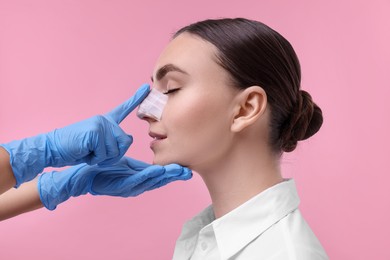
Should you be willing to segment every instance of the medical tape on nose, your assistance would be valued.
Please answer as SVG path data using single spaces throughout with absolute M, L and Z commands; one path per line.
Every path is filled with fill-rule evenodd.
M 168 98 L 168 96 L 153 88 L 148 95 L 142 102 L 139 107 L 137 112 L 137 116 L 142 119 L 146 117 L 152 118 L 160 122 L 162 113 Z

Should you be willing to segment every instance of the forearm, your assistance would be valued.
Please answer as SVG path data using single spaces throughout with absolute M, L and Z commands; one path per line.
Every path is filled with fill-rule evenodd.
M 17 189 L 12 189 L 1 195 L 0 196 L 0 221 L 16 216 L 20 214 L 35 210 L 43 207 L 42 203 L 41 203 L 38 191 L 37 184 L 37 179 L 35 179 L 22 185 Z
M 15 186 L 16 182 L 10 163 L 10 157 L 8 153 L 4 148 L 0 146 L 0 194 L 2 194 L 14 186 Z

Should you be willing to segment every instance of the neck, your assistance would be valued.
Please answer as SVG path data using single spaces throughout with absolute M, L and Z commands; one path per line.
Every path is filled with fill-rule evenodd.
M 213 206 L 215 217 L 218 218 L 226 214 L 236 208 L 256 195 L 283 180 L 280 172 L 279 161 L 268 149 L 263 149 L 257 145 L 244 144 L 241 142 L 239 146 L 232 150 L 220 163 L 206 169 L 201 169 L 197 170 L 203 179 L 209 191 Z M 247 148 L 254 145 L 252 150 Z

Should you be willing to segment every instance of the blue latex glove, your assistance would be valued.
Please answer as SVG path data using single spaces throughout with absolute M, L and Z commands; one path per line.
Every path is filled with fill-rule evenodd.
M 109 166 L 89 165 L 85 164 L 77 165 L 60 172 L 55 171 L 42 174 L 38 180 L 38 189 L 41 201 L 46 208 L 53 211 L 57 205 L 65 201 L 71 197 L 75 197 L 89 193 L 93 195 L 104 195 L 125 197 L 136 196 L 146 191 L 155 189 L 177 180 L 187 180 L 192 177 L 192 173 L 189 169 L 176 164 L 171 164 L 166 166 L 152 165 L 126 157 L 123 157 L 119 162 L 114 165 Z
M 133 140 L 131 136 L 128 135 L 120 128 L 119 123 L 143 101 L 150 91 L 150 86 L 144 83 L 137 91 L 134 96 L 129 99 L 104 116 L 100 115 L 79 122 L 51 132 L 1 145 L 7 150 L 10 155 L 10 161 L 16 181 L 15 188 L 24 182 L 31 180 L 41 173 L 45 167 L 61 167 L 67 165 L 74 165 L 82 163 L 92 164 L 111 164 L 117 162 L 126 152 Z

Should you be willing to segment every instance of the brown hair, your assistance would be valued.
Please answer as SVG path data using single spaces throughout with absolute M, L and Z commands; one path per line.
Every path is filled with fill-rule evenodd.
M 217 61 L 230 75 L 234 86 L 242 89 L 258 85 L 265 90 L 271 111 L 270 126 L 270 146 L 277 152 L 292 152 L 296 147 L 298 141 L 307 139 L 319 130 L 323 122 L 322 111 L 313 101 L 309 93 L 300 89 L 301 75 L 299 60 L 290 43 L 281 35 L 263 23 L 242 18 L 229 19 L 207 20 L 195 23 L 185 27 L 176 32 L 175 37 L 184 32 L 193 34 L 215 45 L 218 50 Z

